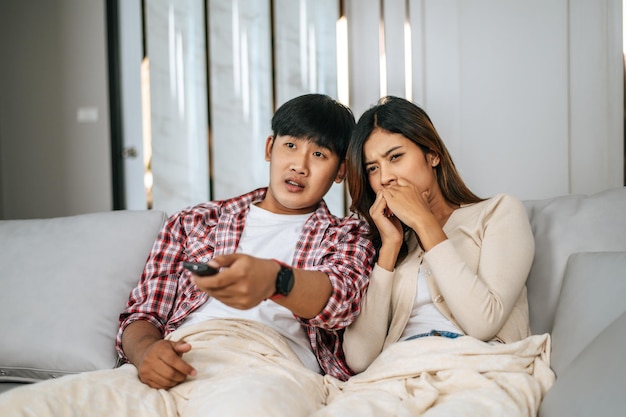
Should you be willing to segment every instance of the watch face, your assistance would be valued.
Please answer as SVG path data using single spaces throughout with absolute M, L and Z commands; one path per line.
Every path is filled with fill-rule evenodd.
M 294 283 L 294 278 L 292 269 L 287 267 L 281 266 L 277 276 L 276 283 L 276 292 L 285 296 L 289 294 L 293 287 Z

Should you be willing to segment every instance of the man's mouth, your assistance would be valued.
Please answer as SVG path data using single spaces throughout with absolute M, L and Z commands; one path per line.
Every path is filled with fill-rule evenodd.
M 286 180 L 285 183 L 290 186 L 292 187 L 296 187 L 301 189 L 305 187 L 301 184 L 293 180 Z

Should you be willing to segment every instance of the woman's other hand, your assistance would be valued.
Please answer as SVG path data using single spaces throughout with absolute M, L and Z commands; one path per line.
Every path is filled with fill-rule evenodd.
M 384 193 L 382 190 L 377 193 L 376 199 L 372 205 L 369 212 L 380 234 L 382 243 L 378 259 L 378 265 L 383 268 L 390 271 L 394 269 L 398 254 L 400 250 L 403 240 L 403 230 L 401 221 L 395 216 L 392 210 L 388 206 L 387 202 L 384 197 Z

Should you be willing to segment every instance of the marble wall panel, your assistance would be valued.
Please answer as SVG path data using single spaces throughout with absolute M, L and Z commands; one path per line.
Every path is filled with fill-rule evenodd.
M 208 168 L 208 123 L 204 5 L 203 0 L 188 0 L 183 2 L 172 0 L 148 0 L 145 4 L 146 49 L 150 64 L 151 145 L 152 149 L 151 169 L 153 176 L 153 207 L 171 213 L 192 204 L 207 200 L 210 194 Z
M 338 99 L 337 79 L 337 35 L 336 28 L 340 9 L 338 0 L 274 0 L 274 40 L 276 105 L 278 106 L 292 98 L 307 93 L 322 93 Z M 337 184 L 335 183 L 324 198 L 332 214 L 345 215 L 345 183 Z
M 264 158 L 266 138 L 271 135 L 271 118 L 273 114 L 273 89 L 272 85 L 270 1 L 246 0 L 209 0 L 208 5 L 210 95 L 211 109 L 211 151 L 213 191 L 213 199 L 224 199 L 245 193 L 255 188 L 268 185 L 270 168 Z

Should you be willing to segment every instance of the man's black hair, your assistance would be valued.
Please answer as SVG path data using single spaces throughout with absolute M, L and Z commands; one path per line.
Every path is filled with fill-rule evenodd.
M 278 108 L 272 119 L 272 129 L 274 136 L 291 136 L 295 138 L 306 139 L 318 145 L 329 149 L 338 156 L 340 161 L 344 161 L 351 135 L 355 125 L 355 119 L 351 109 L 326 95 L 320 94 L 306 94 L 289 100 Z

